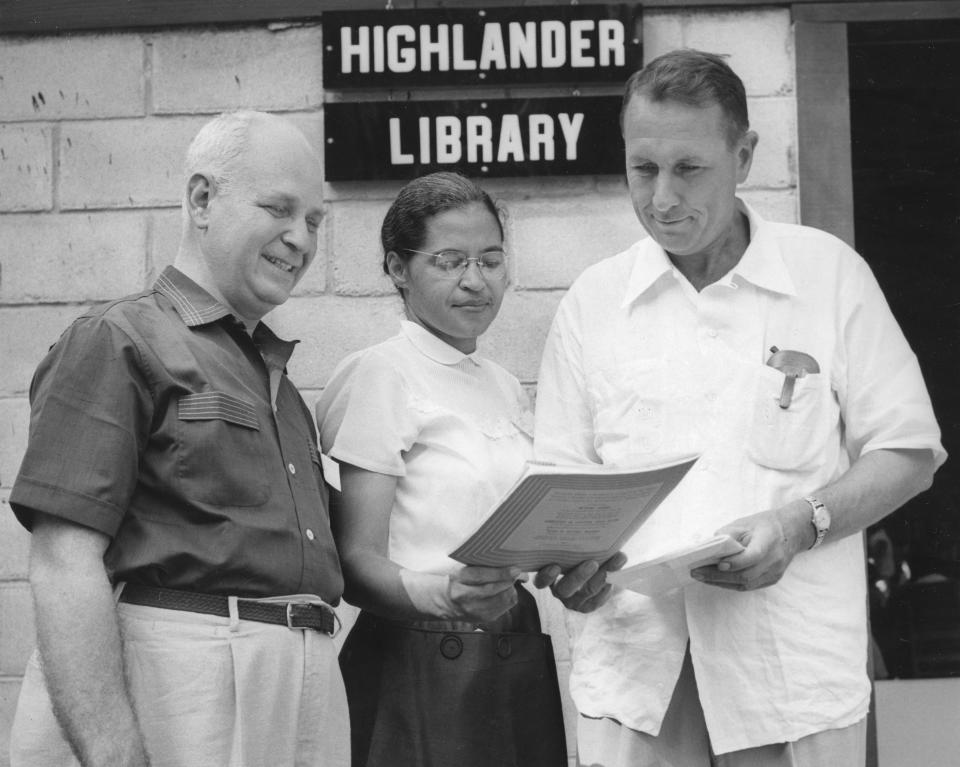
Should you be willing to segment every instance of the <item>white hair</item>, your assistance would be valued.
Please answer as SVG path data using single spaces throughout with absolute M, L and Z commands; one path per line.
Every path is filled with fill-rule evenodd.
M 256 123 L 274 117 L 266 113 L 250 110 L 238 110 L 221 114 L 203 126 L 194 138 L 187 151 L 184 167 L 184 189 L 194 174 L 201 173 L 212 178 L 219 192 L 225 192 L 237 182 L 238 169 L 245 154 L 252 126 Z

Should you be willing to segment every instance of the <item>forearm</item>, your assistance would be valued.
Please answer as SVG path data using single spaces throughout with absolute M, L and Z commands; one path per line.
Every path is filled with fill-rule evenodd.
M 99 569 L 77 566 L 75 561 L 65 561 L 49 549 L 38 551 L 36 544 L 31 559 L 30 578 L 34 599 L 39 650 L 46 682 L 56 716 L 80 762 L 89 767 L 140 767 L 149 763 L 124 678 L 121 644 L 112 591 L 101 563 Z M 43 530 L 34 533 L 43 537 Z
M 856 533 L 877 522 L 930 485 L 935 461 L 929 450 L 878 450 L 863 455 L 837 480 L 811 493 L 831 511 L 831 525 L 826 541 L 831 542 Z M 739 590 L 761 588 L 777 583 L 796 555 L 808 550 L 814 543 L 816 535 L 812 522 L 811 507 L 801 496 L 780 507 L 763 511 L 734 521 L 720 530 L 738 539 L 746 548 L 743 552 L 727 557 L 716 565 L 705 566 L 692 571 L 695 578 L 711 585 Z
M 831 513 L 831 523 L 828 540 L 835 540 L 857 533 L 878 522 L 910 499 L 930 486 L 934 470 L 934 458 L 930 450 L 876 450 L 862 455 L 839 479 L 810 494 L 824 503 Z M 794 539 L 798 552 L 807 549 L 814 542 L 815 532 L 810 520 L 811 509 L 807 502 L 798 497 L 777 511 L 788 537 Z
M 460 568 L 448 575 L 414 571 L 403 568 L 389 558 L 389 522 L 396 492 L 397 477 L 368 471 L 346 464 L 341 464 L 341 492 L 331 494 L 331 511 L 345 578 L 345 598 L 352 604 L 386 617 L 414 620 L 450 619 L 472 622 L 483 622 L 498 617 L 516 602 L 516 593 L 512 583 L 523 575 L 518 568 Z
M 445 575 L 417 572 L 405 569 L 387 558 L 370 551 L 341 553 L 345 582 L 345 597 L 351 604 L 384 617 L 408 620 L 444 619 L 453 617 L 446 600 L 449 578 Z

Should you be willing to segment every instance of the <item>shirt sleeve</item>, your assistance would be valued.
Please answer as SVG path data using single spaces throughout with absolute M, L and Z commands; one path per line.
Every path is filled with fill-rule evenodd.
M 947 457 L 940 440 L 940 433 L 918 361 L 894 316 L 871 270 L 859 256 L 855 256 L 853 275 L 845 291 L 847 311 L 842 320 L 842 346 L 845 358 L 839 394 L 844 421 L 846 446 L 852 460 L 869 451 L 881 449 L 931 449 L 938 468 Z
M 537 460 L 565 465 L 602 462 L 595 449 L 592 412 L 589 405 L 582 355 L 582 336 L 576 317 L 573 294 L 568 293 L 561 303 L 548 334 L 539 373 L 535 414 L 534 451 Z
M 370 471 L 396 476 L 404 476 L 406 472 L 403 453 L 413 447 L 418 431 L 416 420 L 410 405 L 406 383 L 395 366 L 389 364 L 379 354 L 366 352 L 345 361 L 334 373 L 317 403 L 317 417 L 322 451 L 334 460 L 351 464 Z
M 28 529 L 32 528 L 34 513 L 38 511 L 95 529 L 112 537 L 119 527 L 136 487 L 140 453 L 148 438 L 153 409 L 153 401 L 136 346 L 127 333 L 105 315 L 80 317 L 62 336 L 38 367 L 30 387 L 31 415 L 27 449 L 9 501 L 18 519 Z

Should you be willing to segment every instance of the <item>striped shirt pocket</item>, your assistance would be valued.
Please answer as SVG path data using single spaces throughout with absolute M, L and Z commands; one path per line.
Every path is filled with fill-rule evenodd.
M 250 429 L 259 430 L 259 423 L 255 407 L 247 401 L 223 392 L 205 392 L 183 396 L 178 402 L 178 419 L 184 421 L 221 420 Z

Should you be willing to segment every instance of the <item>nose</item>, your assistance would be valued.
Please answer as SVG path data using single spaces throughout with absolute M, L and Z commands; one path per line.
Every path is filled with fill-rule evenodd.
M 656 178 L 652 200 L 652 204 L 657 211 L 665 212 L 676 205 L 679 200 L 677 193 L 674 186 L 675 182 L 670 173 L 659 173 Z
M 282 241 L 289 247 L 305 258 L 309 258 L 314 252 L 316 248 L 316 234 L 310 229 L 305 218 L 294 218 L 289 227 L 282 236 Z
M 486 285 L 486 283 L 477 261 L 471 259 L 467 261 L 467 265 L 458 282 L 462 288 L 474 291 L 482 290 Z

